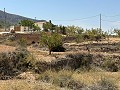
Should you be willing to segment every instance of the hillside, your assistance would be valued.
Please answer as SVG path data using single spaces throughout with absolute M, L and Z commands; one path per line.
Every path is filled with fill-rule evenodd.
M 37 22 L 38 21 L 45 21 L 43 20 L 37 20 L 29 18 L 23 16 L 12 14 L 6 12 L 6 13 L 5 15 L 4 13 L 4 12 L 0 10 L 0 25 L 4 26 L 2 25 L 4 25 L 5 17 L 6 14 L 6 20 L 7 26 L 10 25 L 16 24 L 20 22 L 19 21 L 26 19 L 32 20 Z

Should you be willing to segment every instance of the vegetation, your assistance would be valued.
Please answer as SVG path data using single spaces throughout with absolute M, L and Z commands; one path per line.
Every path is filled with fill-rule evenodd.
M 52 54 L 50 53 L 55 50 L 62 51 L 60 50 L 64 51 L 64 48 L 61 46 L 63 45 L 62 40 L 62 36 L 61 35 L 56 33 L 50 34 L 48 36 L 48 33 L 42 33 L 42 35 L 40 41 L 41 45 L 46 46 L 47 46 L 49 50 L 49 54 Z
M 120 37 L 120 30 L 118 29 L 114 29 L 114 32 L 118 35 L 116 36 Z
M 101 80 L 96 83 L 97 84 L 90 87 L 91 89 L 92 90 L 119 90 L 117 86 L 113 83 L 111 82 L 114 82 L 107 79 L 103 78 Z
M 27 26 L 28 27 L 28 31 L 31 29 L 35 30 L 33 31 L 40 30 L 40 28 L 39 27 L 35 25 L 33 21 L 26 19 L 28 20 L 21 20 L 19 24 L 22 26 Z
M 116 40 L 111 40 L 111 35 L 109 39 L 110 43 L 107 43 L 106 36 L 108 36 L 106 33 L 99 29 L 88 29 L 84 30 L 83 28 L 77 26 L 71 25 L 73 26 L 54 25 L 51 21 L 44 23 L 44 30 L 42 31 L 38 34 L 34 33 L 28 34 L 20 34 L 12 33 L 9 35 L 4 35 L 0 37 L 1 41 L 2 40 L 0 45 L 7 45 L 5 46 L 11 45 L 11 48 L 15 48 L 13 50 L 11 49 L 7 51 L 4 49 L 8 49 L 7 48 L 1 49 L 0 47 L 1 52 L 0 53 L 0 79 L 3 80 L 17 80 L 21 82 L 16 82 L 21 85 L 15 86 L 10 86 L 13 90 L 16 89 L 21 89 L 25 90 L 23 88 L 30 90 L 39 90 L 40 88 L 45 90 L 47 89 L 45 88 L 41 88 L 41 82 L 42 84 L 50 86 L 47 84 L 53 85 L 52 89 L 50 88 L 46 90 L 58 90 L 62 89 L 60 88 L 67 90 L 82 90 L 80 89 L 87 90 L 118 90 L 119 86 L 120 76 L 119 77 L 120 65 L 120 57 L 119 52 L 120 54 L 119 41 L 120 39 Z M 23 26 L 28 26 L 30 30 L 32 27 L 34 31 L 39 30 L 39 27 L 34 25 L 34 22 L 29 20 L 23 20 L 19 23 Z M 27 85 L 30 85 L 30 87 L 24 87 L 24 82 L 26 86 Z M 48 55 L 46 51 L 49 51 L 49 55 Z M 30 40 L 30 42 L 28 45 L 28 40 Z M 56 52 L 52 54 L 51 53 L 51 52 Z M 13 45 L 10 44 L 12 43 Z M 87 52 L 89 51 L 90 53 Z M 22 79 L 23 81 L 20 80 Z
M 102 66 L 108 71 L 116 72 L 120 70 L 119 63 L 120 65 L 120 61 L 116 59 L 112 60 L 109 58 L 105 58 L 107 59 L 103 62 Z

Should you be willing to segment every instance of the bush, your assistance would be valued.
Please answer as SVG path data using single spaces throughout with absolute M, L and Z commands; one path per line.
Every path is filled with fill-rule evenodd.
M 71 54 L 67 55 L 67 57 L 72 58 L 73 62 L 76 62 L 78 66 L 77 65 L 76 69 L 79 68 L 86 68 L 86 70 L 90 70 L 90 66 L 92 63 L 92 55 L 90 54 L 83 54 L 77 53 L 79 54 Z
M 14 76 L 20 73 L 20 72 L 24 72 L 25 71 L 33 68 L 34 67 L 33 64 L 33 60 L 32 62 L 33 58 L 30 59 L 30 53 L 22 51 L 23 52 L 17 51 L 14 52 L 4 53 L 0 53 L 0 75 L 1 73 L 4 77 L 4 75 L 9 76 Z
M 16 38 L 15 35 L 8 35 L 10 36 L 6 39 L 10 41 L 15 41 Z
M 72 76 L 73 72 L 68 70 L 62 70 L 58 72 L 54 71 L 51 71 L 49 70 L 41 74 L 40 75 L 38 78 L 38 80 L 40 80 L 44 82 L 51 83 L 58 86 L 64 88 L 62 87 L 74 90 L 82 90 L 80 89 L 86 86 L 82 83 L 74 80 L 73 81 Z
M 76 36 L 76 42 L 79 43 L 84 41 L 84 39 L 83 35 L 79 35 L 81 34 L 77 35 Z
M 108 71 L 116 72 L 119 71 L 120 68 L 119 64 L 120 66 L 120 61 L 116 59 L 114 60 L 113 60 L 109 58 L 105 58 L 105 61 L 102 63 L 102 67 L 106 69 Z

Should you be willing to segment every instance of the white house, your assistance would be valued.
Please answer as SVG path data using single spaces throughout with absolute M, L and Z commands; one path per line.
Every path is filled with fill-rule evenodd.
M 35 25 L 39 27 L 40 27 L 41 30 L 43 30 L 43 24 L 47 22 L 45 21 L 41 22 L 36 22 Z

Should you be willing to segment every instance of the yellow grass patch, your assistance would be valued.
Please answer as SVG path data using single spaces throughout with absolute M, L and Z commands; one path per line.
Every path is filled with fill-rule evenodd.
M 114 83 L 119 86 L 120 89 L 120 72 L 82 72 L 84 73 L 80 72 L 82 73 L 77 74 L 79 73 L 75 73 L 72 75 L 73 79 L 84 83 L 88 85 L 92 85 L 92 84 L 97 82 L 101 80 L 103 78 L 109 79 L 113 81 L 113 83 Z

